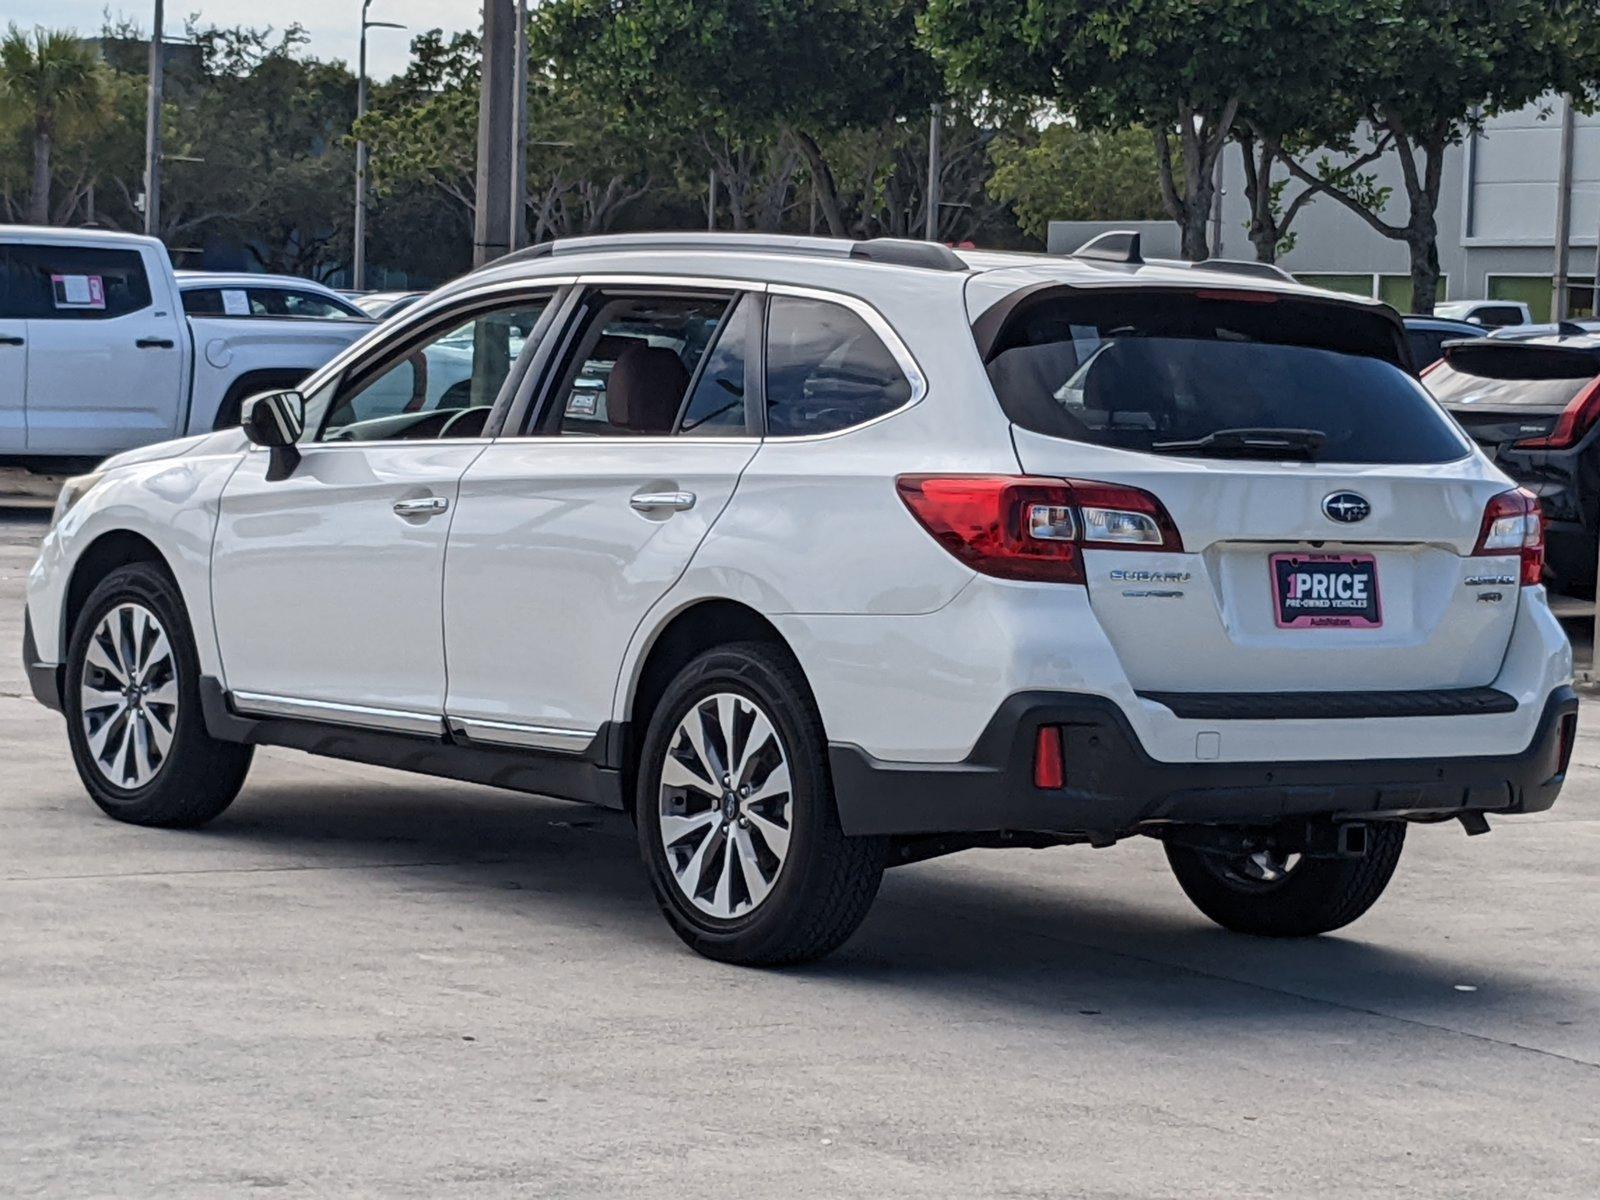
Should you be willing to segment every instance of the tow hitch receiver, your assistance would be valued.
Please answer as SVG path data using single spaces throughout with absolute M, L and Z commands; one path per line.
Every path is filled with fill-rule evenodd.
M 1362 821 L 1309 821 L 1305 823 L 1268 827 L 1172 826 L 1159 833 L 1164 840 L 1205 852 L 1232 857 L 1267 850 L 1283 855 L 1298 854 L 1313 858 L 1364 858 L 1371 842 L 1369 823 Z

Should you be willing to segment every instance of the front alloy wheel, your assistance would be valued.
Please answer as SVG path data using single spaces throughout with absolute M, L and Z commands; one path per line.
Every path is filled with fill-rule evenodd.
M 205 723 L 199 691 L 200 666 L 182 595 L 171 575 L 156 563 L 136 562 L 111 570 L 91 591 L 74 622 L 66 654 L 64 696 L 68 736 L 76 768 L 91 797 L 110 816 L 135 824 L 194 828 L 221 813 L 239 791 L 251 761 L 251 747 L 213 739 Z
M 672 878 L 682 897 L 707 916 L 725 921 L 750 912 L 768 898 L 784 866 L 790 839 L 791 786 L 788 756 L 771 720 L 753 700 L 731 692 L 718 692 L 696 702 L 681 719 L 671 737 L 662 767 L 657 818 Z
M 142 604 L 130 602 L 115 606 L 101 618 L 92 634 L 84 657 L 79 688 L 79 712 L 91 763 L 108 783 L 129 790 L 144 788 L 168 762 L 178 718 L 179 691 L 172 645 L 158 616 Z

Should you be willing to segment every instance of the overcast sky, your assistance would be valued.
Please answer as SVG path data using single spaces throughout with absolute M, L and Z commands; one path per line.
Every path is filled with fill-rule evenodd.
M 198 12 L 202 25 L 271 25 L 277 29 L 298 21 L 310 36 L 309 51 L 320 58 L 343 58 L 354 68 L 357 55 L 361 0 L 172 0 L 166 0 L 165 28 L 168 36 L 180 36 L 186 15 Z M 369 67 L 374 77 L 385 78 L 404 69 L 411 36 L 437 26 L 449 30 L 479 27 L 482 0 L 374 0 L 368 17 L 373 20 L 394 20 L 409 26 L 406 30 L 369 30 Z M 153 15 L 153 3 L 120 3 L 115 0 L 3 0 L 0 4 L 0 23 L 13 22 L 25 28 L 37 25 L 74 29 L 88 37 L 100 30 L 108 6 L 114 17 L 125 16 L 147 31 Z

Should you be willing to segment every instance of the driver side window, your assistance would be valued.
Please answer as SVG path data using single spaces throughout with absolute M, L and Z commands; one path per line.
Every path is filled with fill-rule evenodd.
M 523 299 L 504 307 L 483 311 L 466 320 L 437 329 L 376 375 L 355 367 L 336 385 L 319 426 L 316 411 L 308 414 L 308 428 L 317 429 L 316 441 L 424 440 L 481 436 L 492 406 L 547 305 L 547 298 Z

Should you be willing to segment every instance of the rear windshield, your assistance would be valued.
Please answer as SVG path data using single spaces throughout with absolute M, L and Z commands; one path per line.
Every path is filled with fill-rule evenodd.
M 1403 365 L 1400 339 L 1390 320 L 1378 313 L 1350 306 L 1237 293 L 1144 291 L 1133 293 L 1052 293 L 1014 309 L 988 352 L 988 374 L 1006 414 L 1025 429 L 1062 438 L 1131 450 L 1187 455 L 1181 445 L 1233 430 L 1282 430 L 1320 435 L 1308 456 L 1318 461 L 1354 463 L 1422 463 L 1452 461 L 1468 454 L 1470 448 Z
M 1600 373 L 1600 360 L 1584 354 L 1546 348 L 1510 346 L 1498 347 L 1475 347 L 1454 349 L 1426 376 L 1425 385 L 1442 404 L 1451 407 L 1469 407 L 1490 410 L 1517 409 L 1562 409 Z

